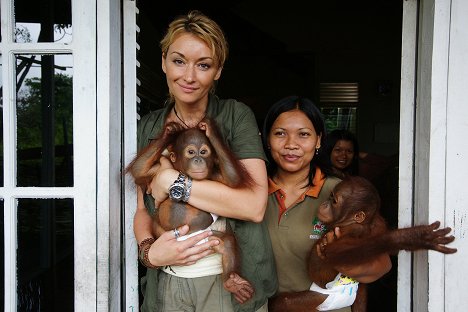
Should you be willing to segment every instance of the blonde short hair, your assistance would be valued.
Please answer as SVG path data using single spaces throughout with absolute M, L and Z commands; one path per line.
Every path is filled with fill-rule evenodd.
M 180 16 L 173 20 L 169 25 L 166 34 L 160 42 L 163 57 L 166 58 L 168 50 L 170 46 L 181 33 L 189 33 L 193 34 L 205 42 L 211 49 L 213 58 L 219 69 L 223 67 L 228 55 L 228 45 L 224 33 L 218 24 L 214 21 L 199 11 L 194 10 L 185 15 Z

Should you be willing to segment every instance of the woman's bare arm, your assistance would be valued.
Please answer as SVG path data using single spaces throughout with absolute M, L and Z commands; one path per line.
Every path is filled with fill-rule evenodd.
M 241 161 L 255 182 L 253 188 L 231 188 L 219 182 L 207 180 L 199 181 L 193 181 L 189 204 L 208 212 L 214 213 L 218 215 L 232 218 L 256 222 L 261 222 L 265 212 L 267 200 L 267 192 L 268 188 L 266 168 L 264 160 L 258 159 L 243 159 Z M 161 159 L 161 164 L 163 168 L 155 177 L 150 185 L 150 189 L 157 205 L 166 198 L 168 189 L 178 176 L 178 172 L 168 166 L 165 162 L 170 162 L 166 159 Z

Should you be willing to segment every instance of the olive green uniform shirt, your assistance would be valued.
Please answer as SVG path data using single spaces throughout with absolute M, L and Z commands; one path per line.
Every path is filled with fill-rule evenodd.
M 312 283 L 308 275 L 306 261 L 309 253 L 316 240 L 320 238 L 324 229 L 316 217 L 318 208 L 320 204 L 329 199 L 330 194 L 335 185 L 339 183 L 340 179 L 333 177 L 325 177 L 319 169 L 317 169 L 313 181 L 313 186 L 308 187 L 296 202 L 289 208 L 284 207 L 285 194 L 273 180 L 269 179 L 269 190 L 267 210 L 264 219 L 268 227 L 273 249 L 277 270 L 279 285 L 278 292 L 296 292 L 309 290 Z M 350 311 L 349 307 L 338 311 Z

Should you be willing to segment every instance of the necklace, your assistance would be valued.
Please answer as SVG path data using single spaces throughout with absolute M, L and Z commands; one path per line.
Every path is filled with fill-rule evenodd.
M 173 108 L 173 109 L 176 116 L 187 128 L 190 128 L 186 123 L 178 114 L 175 108 L 175 104 Z M 200 121 L 204 119 L 206 115 L 206 111 L 205 113 L 201 119 L 200 120 Z
M 309 187 L 310 185 L 307 177 L 307 181 L 300 181 L 299 183 L 295 183 L 293 189 L 305 189 Z M 271 180 L 282 189 L 284 190 L 290 188 L 292 187 L 287 187 L 288 183 L 284 184 L 280 182 L 277 176 L 273 176 L 275 177 L 271 177 Z

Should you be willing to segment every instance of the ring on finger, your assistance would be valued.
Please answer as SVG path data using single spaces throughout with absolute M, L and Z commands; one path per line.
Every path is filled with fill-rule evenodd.
M 178 229 L 177 228 L 172 231 L 174 231 L 174 235 L 177 240 L 180 236 L 180 233 Z

